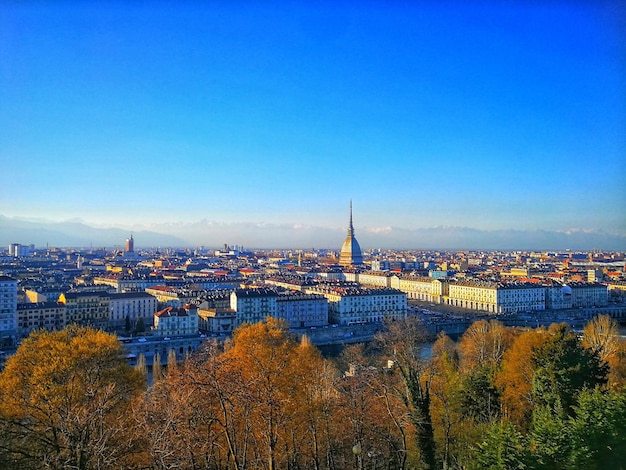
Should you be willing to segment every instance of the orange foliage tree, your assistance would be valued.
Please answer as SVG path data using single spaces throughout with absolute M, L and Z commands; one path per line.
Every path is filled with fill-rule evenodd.
M 125 432 L 129 425 L 131 400 L 144 388 L 144 375 L 128 366 L 122 347 L 115 336 L 94 329 L 72 326 L 60 331 L 51 332 L 39 331 L 25 339 L 0 375 L 0 424 L 3 434 L 2 444 L 6 457 L 5 468 L 74 468 L 79 469 L 120 467 L 136 450 L 136 441 Z

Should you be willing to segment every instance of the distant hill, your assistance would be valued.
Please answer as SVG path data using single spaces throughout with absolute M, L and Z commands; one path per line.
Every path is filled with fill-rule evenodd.
M 127 230 L 116 228 L 96 228 L 81 222 L 70 221 L 60 222 L 25 220 L 0 215 L 0 245 L 7 246 L 11 243 L 32 244 L 38 247 L 48 246 L 65 247 L 95 247 L 104 246 L 108 247 L 123 246 L 131 233 Z M 133 234 L 136 247 L 161 246 L 182 247 L 190 245 L 176 236 L 147 231 L 135 231 Z
M 626 235 L 612 234 L 597 230 L 585 230 L 575 229 L 564 231 L 536 230 L 482 230 L 465 227 L 442 226 L 427 228 L 409 229 L 397 227 L 357 227 L 356 236 L 362 248 L 422 249 L 515 250 L 588 250 L 596 249 L 618 251 L 626 251 Z M 226 243 L 251 248 L 340 248 L 346 235 L 346 229 L 294 224 L 274 224 L 249 222 L 227 223 L 205 220 L 190 223 L 161 223 L 133 231 L 136 247 L 183 247 L 204 246 L 217 248 Z M 38 246 L 79 247 L 98 246 L 123 246 L 130 233 L 130 229 L 92 227 L 81 221 L 58 222 L 13 218 L 0 215 L 0 246 L 6 246 L 10 243 L 34 244 Z

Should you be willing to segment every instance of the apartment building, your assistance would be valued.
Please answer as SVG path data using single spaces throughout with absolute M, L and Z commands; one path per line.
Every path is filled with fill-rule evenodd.
M 320 294 L 328 299 L 329 322 L 341 325 L 361 324 L 381 321 L 385 319 L 397 320 L 405 317 L 407 312 L 407 294 L 392 288 L 371 289 L 352 287 L 345 287 L 329 285 L 320 285 L 306 289 L 305 293 Z
M 63 329 L 66 325 L 66 307 L 63 303 L 57 302 L 39 302 L 37 303 L 19 303 L 17 306 L 17 335 L 21 338 L 29 336 L 34 331 L 43 329 L 49 331 L 58 330 Z
M 408 276 L 401 276 L 393 275 L 390 281 L 390 287 L 397 289 L 407 294 L 408 299 L 413 300 L 418 300 L 437 304 L 442 303 L 443 296 L 447 296 L 449 283 L 429 277 L 406 275 Z
M 275 290 L 267 288 L 252 288 L 250 289 L 237 289 L 231 293 L 230 308 L 237 312 L 237 324 L 249 323 L 251 324 L 264 321 L 268 316 L 277 318 L 277 306 L 276 301 L 278 294 Z
M 135 324 L 140 317 L 145 325 L 152 325 L 154 314 L 157 310 L 157 299 L 153 296 L 145 292 L 126 292 L 124 293 L 115 293 L 109 294 L 110 298 L 109 309 L 109 326 L 116 328 L 125 326 L 127 319 L 131 324 Z
M 7 276 L 0 276 L 0 346 L 7 346 L 12 344 L 17 334 L 17 280 Z
M 66 306 L 66 323 L 105 329 L 108 324 L 109 318 L 109 312 L 110 294 L 99 291 L 84 291 L 80 292 L 71 292 L 60 294 L 58 301 Z
M 154 314 L 154 324 L 153 331 L 156 336 L 168 337 L 173 336 L 192 335 L 198 333 L 198 306 L 191 304 L 180 307 L 168 307 Z
M 512 313 L 545 310 L 545 287 L 533 283 L 517 282 L 504 283 L 478 280 L 467 280 L 449 285 L 449 293 L 444 302 L 449 305 L 466 309 L 484 311 L 492 313 Z
M 283 319 L 287 322 L 290 328 L 318 327 L 328 325 L 329 310 L 328 305 L 328 300 L 322 295 L 298 293 L 294 292 L 285 292 L 276 297 L 276 317 Z

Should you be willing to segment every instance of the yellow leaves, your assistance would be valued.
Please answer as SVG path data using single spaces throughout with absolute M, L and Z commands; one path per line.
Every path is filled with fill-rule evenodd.
M 505 327 L 503 324 L 495 320 L 488 321 L 482 320 L 472 324 L 464 334 L 460 342 L 459 347 L 461 355 L 461 364 L 464 370 L 471 370 L 476 367 L 490 365 L 497 365 L 500 361 L 505 351 L 509 347 L 517 333 L 514 329 Z

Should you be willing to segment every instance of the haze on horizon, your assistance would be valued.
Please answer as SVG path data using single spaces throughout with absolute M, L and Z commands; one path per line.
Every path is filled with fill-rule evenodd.
M 618 2 L 406 2 L 183 2 L 173 3 L 79 2 L 5 2 L 0 5 L 0 157 L 0 215 L 57 220 L 80 219 L 92 225 L 151 230 L 175 225 L 227 227 L 315 227 L 342 234 L 347 225 L 349 199 L 354 200 L 356 236 L 414 231 L 436 226 L 471 227 L 483 232 L 501 230 L 597 231 L 626 236 L 626 14 Z M 291 235 L 275 230 L 276 246 L 284 246 Z

